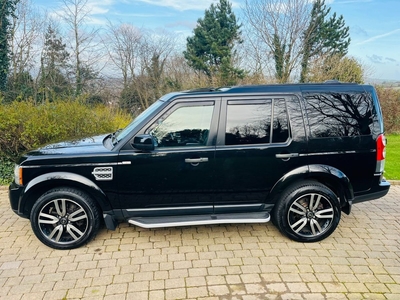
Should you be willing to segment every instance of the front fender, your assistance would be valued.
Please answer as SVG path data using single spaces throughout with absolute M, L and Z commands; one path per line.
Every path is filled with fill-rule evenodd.
M 21 195 L 19 203 L 18 211 L 24 214 L 29 213 L 30 209 L 33 205 L 33 202 L 45 192 L 55 187 L 68 186 L 77 188 L 85 192 L 95 200 L 99 204 L 103 211 L 111 210 L 112 209 L 105 193 L 93 182 L 87 178 L 74 173 L 64 172 L 53 172 L 38 176 L 29 182 Z M 32 200 L 32 203 L 28 202 Z
M 331 166 L 325 165 L 314 164 L 300 167 L 293 170 L 286 174 L 276 182 L 270 192 L 270 201 L 275 202 L 279 196 L 286 188 L 295 183 L 305 180 L 316 180 L 334 189 L 341 197 L 342 204 L 346 204 L 346 201 L 350 206 L 354 198 L 353 188 L 349 179 L 343 172 L 338 169 Z

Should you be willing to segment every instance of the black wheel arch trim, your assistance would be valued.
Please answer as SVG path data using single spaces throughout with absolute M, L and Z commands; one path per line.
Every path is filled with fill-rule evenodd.
M 278 180 L 272 188 L 268 197 L 269 201 L 275 202 L 278 196 L 288 187 L 302 180 L 315 180 L 327 185 L 329 188 L 333 189 L 335 193 L 339 193 L 342 209 L 346 214 L 350 213 L 352 203 L 354 199 L 354 194 L 352 185 L 348 177 L 340 170 L 331 166 L 319 164 L 308 165 L 302 166 L 291 171 Z
M 103 211 L 112 211 L 108 198 L 102 190 L 93 182 L 84 176 L 68 172 L 51 172 L 39 176 L 30 181 L 21 193 L 18 210 L 21 213 L 25 214 L 29 212 L 33 205 L 33 201 L 29 203 L 31 195 L 38 195 L 39 191 L 48 190 L 54 187 L 58 187 L 67 186 L 77 188 L 91 196 Z

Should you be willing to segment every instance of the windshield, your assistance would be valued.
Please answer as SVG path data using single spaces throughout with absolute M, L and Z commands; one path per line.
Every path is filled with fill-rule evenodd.
M 124 138 L 139 124 L 150 115 L 160 107 L 164 102 L 160 100 L 158 100 L 149 107 L 135 118 L 131 123 L 116 136 L 116 142 L 120 141 Z

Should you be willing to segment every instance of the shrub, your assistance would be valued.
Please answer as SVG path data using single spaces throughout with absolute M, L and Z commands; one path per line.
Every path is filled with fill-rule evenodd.
M 376 88 L 381 105 L 383 115 L 385 130 L 388 133 L 400 133 L 400 89 L 390 88 L 378 86 Z
M 15 101 L 7 105 L 0 105 L 0 157 L 10 159 L 14 159 L 22 153 L 47 143 L 80 138 L 91 135 L 105 133 L 114 131 L 127 125 L 131 118 L 127 115 L 118 110 L 113 110 L 101 105 L 90 107 L 76 101 L 61 101 L 36 105 L 32 102 L 19 102 Z
M 2 158 L 0 158 L 0 185 L 6 185 L 12 182 L 13 178 L 13 174 L 14 164 L 12 161 Z
M 346 56 L 342 57 L 339 55 L 332 55 L 334 56 L 323 57 L 319 57 L 312 62 L 309 68 L 309 73 L 306 78 L 306 82 L 323 82 L 327 80 L 338 80 L 344 82 L 363 83 L 363 79 L 365 70 L 361 63 L 355 58 Z

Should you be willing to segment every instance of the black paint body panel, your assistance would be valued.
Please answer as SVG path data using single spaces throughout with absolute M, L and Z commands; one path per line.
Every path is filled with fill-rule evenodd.
M 146 113 L 137 119 L 122 134 L 123 138 L 114 143 L 114 135 L 98 136 L 82 140 L 49 145 L 23 155 L 18 162 L 23 171 L 23 184 L 12 183 L 9 195 L 12 209 L 22 217 L 28 217 L 33 204 L 39 196 L 53 187 L 68 186 L 80 189 L 92 197 L 107 216 L 122 221 L 132 217 L 249 212 L 270 210 L 281 194 L 287 187 L 297 182 L 310 179 L 320 181 L 336 192 L 345 211 L 349 212 L 353 202 L 375 199 L 384 196 L 391 186 L 376 171 L 376 138 L 383 133 L 382 115 L 375 91 L 369 86 L 350 84 L 308 84 L 296 85 L 243 86 L 213 91 L 182 92 L 165 95 Z M 239 104 L 260 103 L 264 101 L 277 101 L 285 101 L 288 123 L 288 138 L 285 142 L 242 145 L 225 145 L 225 127 L 229 101 L 241 101 Z M 206 144 L 201 146 L 156 148 L 152 151 L 141 151 L 132 147 L 134 137 L 140 134 L 148 134 L 155 121 L 181 106 L 205 104 L 214 106 Z M 315 97 L 333 92 L 345 100 L 346 95 L 365 95 L 367 105 L 371 112 L 359 117 L 354 110 L 354 122 L 344 115 L 344 124 L 330 124 L 324 133 L 311 118 L 317 108 L 309 106 L 304 96 Z M 353 135 L 348 127 L 356 121 L 359 130 L 365 130 L 359 135 Z M 349 136 L 332 136 L 337 127 L 345 133 Z M 318 123 L 338 117 L 326 116 L 318 119 Z

